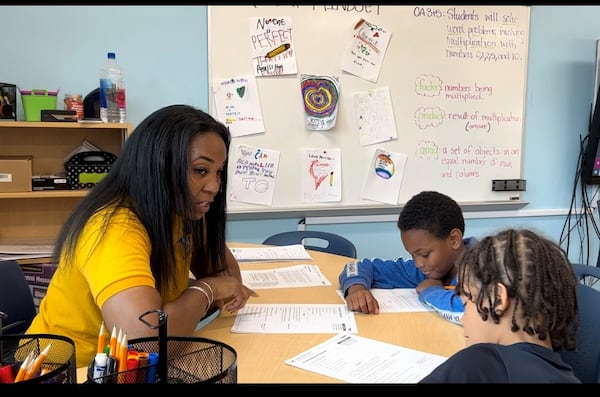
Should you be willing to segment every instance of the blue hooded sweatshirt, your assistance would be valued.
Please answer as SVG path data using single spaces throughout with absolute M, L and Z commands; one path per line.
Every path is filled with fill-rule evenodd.
M 415 288 L 419 283 L 427 278 L 423 272 L 416 267 L 413 259 L 406 260 L 399 257 L 392 260 L 386 260 L 378 258 L 364 259 L 354 262 L 347 263 L 339 276 L 339 281 L 344 298 L 350 286 L 357 284 L 370 288 L 390 289 L 395 288 Z M 464 312 L 463 303 L 453 290 L 448 290 L 441 286 L 431 286 L 422 290 L 418 295 L 419 300 L 440 314 L 445 319 L 460 325 L 460 320 Z M 478 242 L 473 236 L 463 240 L 466 247 L 473 246 Z M 458 283 L 456 275 L 449 284 L 454 286 Z

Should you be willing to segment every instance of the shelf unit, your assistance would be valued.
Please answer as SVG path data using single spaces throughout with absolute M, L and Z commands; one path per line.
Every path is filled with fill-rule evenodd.
M 64 159 L 86 139 L 100 149 L 118 155 L 131 131 L 131 124 L 105 123 L 43 122 L 7 121 L 0 123 L 0 156 L 32 155 L 33 175 L 53 173 L 64 171 Z M 55 190 L 53 191 L 41 191 L 0 193 L 0 243 L 5 244 L 38 241 L 45 244 L 53 243 L 61 227 L 74 207 L 90 190 Z

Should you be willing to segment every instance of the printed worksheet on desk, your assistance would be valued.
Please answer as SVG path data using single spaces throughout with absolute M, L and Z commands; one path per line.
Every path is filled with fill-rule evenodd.
M 241 270 L 242 281 L 244 285 L 252 289 L 288 288 L 292 287 L 328 286 L 332 284 L 321 272 L 317 265 L 307 264 L 293 265 L 283 268 L 256 270 Z
M 420 301 L 415 288 L 397 288 L 389 289 L 371 288 L 370 291 L 379 304 L 380 313 L 416 312 L 429 311 L 433 311 L 433 309 Z M 341 290 L 336 290 L 337 294 L 345 301 L 345 299 Z
M 350 311 L 345 304 L 248 304 L 238 311 L 231 332 L 238 333 L 280 333 L 284 334 L 291 333 L 338 333 L 342 332 L 357 333 L 358 331 L 354 313 Z
M 294 245 L 259 247 L 249 247 L 231 248 L 231 252 L 238 262 L 274 262 L 300 260 L 312 260 L 312 258 L 303 245 L 299 244 Z
M 326 341 L 292 358 L 285 361 L 285 363 L 302 369 L 321 374 L 350 383 L 417 383 L 435 368 L 448 359 L 442 356 L 387 343 L 359 336 L 340 333 Z

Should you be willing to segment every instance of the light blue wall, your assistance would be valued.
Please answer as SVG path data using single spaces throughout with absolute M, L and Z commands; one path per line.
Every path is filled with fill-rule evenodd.
M 208 110 L 207 6 L 0 6 L 3 33 L 10 32 L 0 44 L 0 81 L 18 84 L 22 89 L 43 88 L 85 94 L 97 87 L 99 69 L 109 51 L 115 51 L 119 62 L 126 72 L 128 119 L 134 126 L 155 109 L 174 103 L 186 103 Z M 587 133 L 588 121 L 593 92 L 596 39 L 600 38 L 600 6 L 532 6 L 531 10 L 530 43 L 525 121 L 523 176 L 527 181 L 527 190 L 522 197 L 528 203 L 526 210 L 562 210 L 570 208 L 580 140 Z M 394 222 L 352 224 L 310 225 L 309 228 L 336 232 L 350 238 L 357 246 L 359 256 L 391 257 L 405 254 Z M 507 226 L 524 226 L 533 228 L 556 240 L 560 237 L 565 219 L 564 215 L 527 217 L 497 217 L 486 219 L 467 219 L 467 234 L 479 237 Z M 228 238 L 233 241 L 260 242 L 272 233 L 296 228 L 299 218 L 251 221 L 230 221 Z M 580 249 L 580 236 L 573 232 L 569 252 L 572 260 L 585 261 L 586 241 Z M 591 242 L 591 263 L 596 264 L 598 239 L 594 237 Z M 22 107 L 19 101 L 18 119 L 23 119 Z M 581 207 L 581 198 L 576 198 L 574 207 Z

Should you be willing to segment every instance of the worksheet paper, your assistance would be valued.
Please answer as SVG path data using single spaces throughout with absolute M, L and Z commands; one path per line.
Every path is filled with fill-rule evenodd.
M 302 244 L 296 244 L 294 245 L 262 247 L 253 247 L 231 248 L 231 252 L 238 262 L 274 262 L 292 260 L 312 260 L 311 256 Z
M 348 310 L 346 304 L 248 304 L 238 311 L 231 332 L 238 333 L 281 333 L 285 334 L 302 333 L 358 333 L 354 313 Z
M 289 365 L 351 383 L 417 383 L 434 369 L 445 361 L 446 357 L 390 344 L 359 336 L 342 333 L 284 362 Z
M 323 275 L 317 265 L 305 264 L 300 265 L 295 265 L 281 268 L 258 270 L 241 270 L 242 281 L 244 285 L 252 289 L 286 288 L 295 287 L 327 286 L 331 285 L 330 281 Z
M 419 301 L 415 288 L 404 288 L 384 289 L 372 288 L 370 290 L 372 294 L 377 300 L 379 304 L 380 313 L 414 312 L 432 311 L 433 309 Z M 338 295 L 345 301 L 341 290 L 337 290 Z

